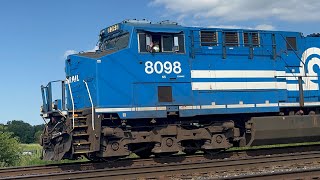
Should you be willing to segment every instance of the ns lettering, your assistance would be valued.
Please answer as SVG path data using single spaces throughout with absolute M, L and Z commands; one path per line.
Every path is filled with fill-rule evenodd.
M 69 84 L 76 82 L 80 81 L 79 80 L 79 75 L 72 75 L 74 76 L 70 76 L 67 80 L 67 83 L 71 83 Z

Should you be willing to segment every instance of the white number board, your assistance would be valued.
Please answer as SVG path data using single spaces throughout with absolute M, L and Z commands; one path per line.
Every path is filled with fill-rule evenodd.
M 182 71 L 181 67 L 181 63 L 178 61 L 176 61 L 172 63 L 168 61 L 165 61 L 163 64 L 161 61 L 157 61 L 153 63 L 154 62 L 148 61 L 146 62 L 145 63 L 145 73 L 150 74 L 156 73 L 157 74 L 163 74 L 161 73 L 172 74 L 170 73 L 180 74 Z

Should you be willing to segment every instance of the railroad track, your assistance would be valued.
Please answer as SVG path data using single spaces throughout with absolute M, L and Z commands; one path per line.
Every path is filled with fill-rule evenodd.
M 268 155 L 261 155 L 265 153 L 266 150 L 255 150 L 257 151 L 239 152 L 229 152 L 224 154 L 228 159 L 215 159 L 214 155 L 209 157 L 201 155 L 193 156 L 179 156 L 167 158 L 136 159 L 130 160 L 127 159 L 114 162 L 104 162 L 94 163 L 90 162 L 84 163 L 78 163 L 42 166 L 36 166 L 17 168 L 0 169 L 0 179 L 10 179 L 14 178 L 19 179 L 101 179 L 111 178 L 120 179 L 138 177 L 143 178 L 153 178 L 162 177 L 168 179 L 170 178 L 175 179 L 196 177 L 221 178 L 234 176 L 235 177 L 245 174 L 245 172 L 252 172 L 261 169 L 288 167 L 305 166 L 307 165 L 320 167 L 320 151 L 316 151 L 284 154 Z M 254 153 L 259 155 L 251 157 L 247 155 Z M 293 149 L 285 148 L 284 151 L 293 151 Z M 263 174 L 258 172 L 256 175 Z M 217 157 L 221 157 L 221 153 Z
M 293 169 L 285 171 L 271 172 L 257 174 L 245 175 L 235 176 L 231 178 L 234 179 L 244 179 L 248 180 L 252 179 L 253 180 L 257 179 L 264 180 L 272 180 L 276 179 L 291 180 L 299 180 L 306 179 L 310 180 L 315 179 L 320 179 L 320 168 L 318 167 L 314 168 L 304 169 Z M 229 178 L 220 178 L 223 179 L 231 179 Z

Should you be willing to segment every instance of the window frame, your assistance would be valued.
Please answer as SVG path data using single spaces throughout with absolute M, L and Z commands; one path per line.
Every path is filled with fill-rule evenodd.
M 165 34 L 160 34 L 161 39 L 161 52 L 157 52 L 156 54 L 169 53 L 181 54 L 185 54 L 186 53 L 186 49 L 185 42 L 186 44 L 185 38 L 185 34 L 183 33 L 176 34 L 174 33 L 169 33 Z M 180 43 L 179 46 L 179 51 L 163 51 L 163 36 L 171 36 L 173 40 L 172 43 L 172 48 L 173 50 L 174 42 L 174 37 L 177 36 L 182 37 L 183 41 L 183 52 L 180 52 L 181 48 Z M 151 53 L 146 50 L 147 51 L 141 51 L 140 35 L 142 34 L 146 36 L 144 37 L 148 36 L 146 35 L 151 33 L 143 32 L 137 32 L 138 49 L 138 53 Z M 147 49 L 147 47 L 144 48 Z M 152 34 L 151 35 L 152 37 Z
M 129 32 L 127 32 L 122 34 L 121 34 L 118 36 L 111 38 L 107 40 L 104 40 L 102 44 L 104 45 L 101 46 L 103 51 L 106 51 L 116 49 L 116 47 L 106 49 L 105 46 L 106 46 L 105 42 L 109 41 L 113 41 L 118 38 L 117 42 L 120 38 L 126 37 L 124 36 L 128 36 L 126 38 L 127 42 L 126 46 L 122 47 L 121 48 L 117 47 L 119 49 L 115 50 L 117 51 L 128 48 L 130 44 L 130 40 L 131 36 Z
M 147 49 L 146 52 L 141 52 L 141 48 L 140 39 L 140 34 L 144 34 L 145 36 L 145 40 L 146 38 L 146 33 L 142 33 L 138 32 L 137 35 L 138 48 L 138 52 L 141 53 L 147 53 Z M 147 46 L 147 45 L 146 44 L 146 46 Z M 145 48 L 146 50 L 146 47 Z
M 166 36 L 170 36 L 168 37 L 172 38 L 172 48 L 170 49 L 173 49 L 174 45 L 174 35 L 170 35 L 172 34 L 168 35 L 160 35 L 161 37 L 161 46 L 162 44 L 161 48 L 161 52 L 159 53 L 166 53 L 175 52 L 173 50 L 169 51 L 164 51 L 164 38 L 162 37 Z

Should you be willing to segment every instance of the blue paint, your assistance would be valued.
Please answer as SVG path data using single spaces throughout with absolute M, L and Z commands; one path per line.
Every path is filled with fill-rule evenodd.
M 96 57 L 86 54 L 80 54 L 70 55 L 66 61 L 66 78 L 78 75 L 79 81 L 70 83 L 76 110 L 91 108 L 88 93 L 83 80 L 87 82 L 95 108 L 129 108 L 126 110 L 114 112 L 124 119 L 155 118 L 163 118 L 167 116 L 167 111 L 179 111 L 180 117 L 189 117 L 197 115 L 269 112 L 280 112 L 279 103 L 299 103 L 299 91 L 290 89 L 288 85 L 292 84 L 297 86 L 298 81 L 287 76 L 297 77 L 301 69 L 301 61 L 303 52 L 309 48 L 314 47 L 320 48 L 320 39 L 315 37 L 305 37 L 297 32 L 245 30 L 241 29 L 230 30 L 213 28 L 187 27 L 171 24 L 158 24 L 121 22 L 108 34 L 108 28 L 102 30 L 100 36 L 100 42 L 113 39 L 124 34 L 129 33 L 128 45 L 120 50 L 114 49 L 104 55 Z M 165 52 L 161 53 L 139 52 L 139 34 L 153 34 L 153 39 L 158 35 L 166 35 L 183 37 L 183 46 L 179 44 L 183 52 Z M 252 48 L 253 59 L 250 59 L 250 48 L 244 45 L 243 33 L 252 32 L 259 34 L 259 46 Z M 201 46 L 200 31 L 211 31 L 217 33 L 217 46 Z M 309 82 L 316 83 L 316 89 L 309 90 L 305 89 L 305 102 L 318 102 L 320 97 L 318 85 L 319 81 L 317 77 Z M 203 70 L 215 72 L 222 71 L 235 72 L 234 76 L 221 73 L 221 77 L 206 77 L 194 78 L 191 71 Z M 239 41 L 237 46 L 229 47 L 224 47 L 223 38 L 223 32 L 237 32 Z M 158 86 L 172 87 L 172 102 L 159 102 Z M 178 109 L 182 106 L 207 106 L 210 105 L 225 105 L 225 108 L 197 109 Z M 286 37 L 296 37 L 297 51 L 287 49 Z M 213 83 L 213 89 L 198 90 L 195 84 L 200 82 L 205 83 Z M 166 107 L 168 109 L 139 111 L 129 109 L 138 107 Z M 264 74 L 253 77 L 244 75 L 237 77 L 236 71 L 254 72 Z M 313 54 L 306 59 L 306 73 L 310 73 L 307 65 L 313 59 L 319 59 L 320 54 Z M 72 110 L 72 105 L 68 85 L 66 88 L 68 110 Z M 162 69 L 165 64 L 176 68 L 176 72 L 167 73 Z M 243 105 L 250 104 L 254 107 L 228 108 L 228 105 Z M 316 64 L 310 68 L 318 75 L 320 69 Z M 145 73 L 151 69 L 146 69 L 148 63 L 152 63 L 152 74 Z M 240 83 L 239 85 L 229 84 L 231 88 L 219 83 Z M 249 88 L 231 89 L 236 86 L 244 85 Z M 276 52 L 276 59 L 273 59 L 273 47 Z M 275 37 L 275 47 L 272 43 L 273 33 Z M 272 71 L 275 75 L 270 75 L 267 71 Z M 258 83 L 260 87 L 255 87 L 254 83 Z M 102 54 L 107 51 L 97 51 Z M 225 59 L 222 55 L 225 50 Z M 156 69 L 161 73 L 155 73 Z

